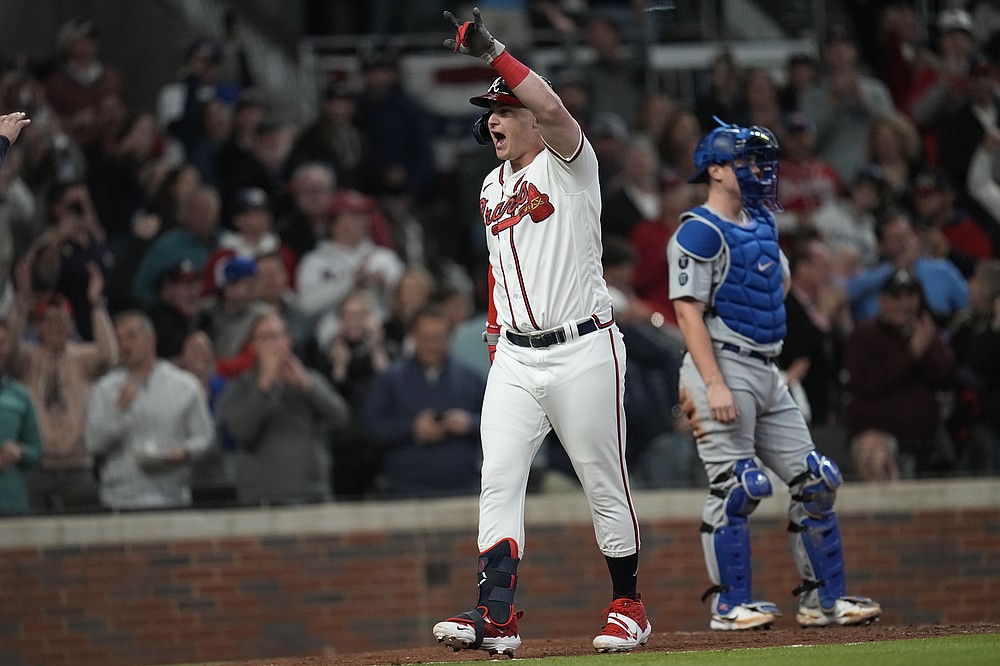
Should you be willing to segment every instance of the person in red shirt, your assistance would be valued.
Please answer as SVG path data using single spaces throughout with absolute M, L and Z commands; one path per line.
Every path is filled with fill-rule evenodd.
M 660 214 L 656 219 L 640 220 L 633 229 L 628 239 L 636 253 L 636 260 L 633 284 L 636 295 L 654 312 L 662 315 L 664 324 L 676 327 L 677 323 L 673 305 L 669 297 L 668 265 L 666 255 L 667 244 L 679 225 L 679 214 L 694 205 L 697 189 L 672 171 L 666 171 L 660 180 Z
M 843 188 L 840 176 L 830 164 L 816 156 L 816 129 L 811 120 L 802 112 L 790 112 L 783 117 L 783 132 L 781 136 L 782 157 L 779 165 L 778 198 L 784 210 L 783 214 L 778 217 L 779 223 L 786 222 L 783 226 L 798 227 L 816 210 L 826 202 L 841 195 Z
M 994 257 L 993 242 L 981 225 L 963 211 L 955 207 L 956 193 L 947 173 L 941 170 L 926 170 L 917 174 L 914 180 L 914 200 L 917 216 L 916 228 L 924 246 L 931 255 L 950 259 L 966 278 L 972 275 L 977 261 Z

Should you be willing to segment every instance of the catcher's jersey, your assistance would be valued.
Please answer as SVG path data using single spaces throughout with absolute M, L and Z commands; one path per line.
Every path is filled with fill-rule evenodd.
M 601 322 L 611 318 L 611 298 L 603 277 L 601 259 L 602 250 L 600 221 L 601 197 L 598 182 L 598 161 L 592 146 L 581 132 L 579 146 L 571 157 L 561 157 L 547 146 L 529 165 L 514 173 L 508 160 L 485 177 L 481 191 L 480 207 L 485 229 L 495 287 L 492 297 L 497 312 L 498 324 L 520 333 L 549 329 L 597 314 Z

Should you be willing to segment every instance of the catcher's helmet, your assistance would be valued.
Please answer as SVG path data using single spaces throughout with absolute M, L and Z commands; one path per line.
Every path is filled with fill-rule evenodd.
M 688 182 L 705 182 L 708 167 L 714 164 L 732 163 L 745 202 L 750 205 L 765 203 L 774 208 L 781 208 L 776 199 L 777 181 L 777 170 L 779 147 L 776 137 L 769 129 L 760 126 L 744 127 L 728 124 L 715 117 L 720 126 L 712 130 L 700 140 L 694 155 L 696 173 Z M 752 167 L 756 167 L 756 176 Z

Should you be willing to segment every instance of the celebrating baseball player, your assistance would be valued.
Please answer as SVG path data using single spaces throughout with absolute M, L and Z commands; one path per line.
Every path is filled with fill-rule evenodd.
M 625 457 L 624 383 L 626 359 L 622 336 L 614 321 L 610 296 L 602 275 L 598 162 L 593 148 L 548 82 L 516 59 L 487 30 L 477 7 L 473 22 L 463 22 L 444 12 L 458 32 L 444 44 L 457 52 L 482 58 L 499 74 L 487 92 L 469 101 L 486 110 L 473 128 L 479 143 L 492 144 L 502 163 L 483 180 L 480 205 L 490 256 L 490 296 L 486 337 L 492 361 L 481 419 L 483 458 L 479 527 L 478 601 L 474 608 L 434 625 L 434 637 L 454 649 L 481 649 L 511 656 L 521 643 L 514 604 L 518 565 L 524 551 L 524 508 L 530 464 L 551 428 L 566 448 L 590 505 L 598 544 L 608 563 L 612 581 L 612 599 L 604 626 L 592 643 L 599 652 L 626 652 L 647 641 L 651 628 L 637 590 L 639 531 L 629 489 Z
M 682 224 L 668 245 L 670 292 L 687 349 L 680 374 L 680 401 L 692 425 L 711 488 L 703 510 L 702 543 L 712 585 L 702 599 L 712 597 L 710 628 L 718 630 L 739 630 L 769 627 L 780 613 L 775 603 L 751 600 L 751 551 L 748 518 L 762 499 L 773 494 L 770 478 L 758 464 L 758 459 L 790 487 L 789 525 L 793 555 L 803 580 L 793 593 L 800 598 L 796 619 L 802 627 L 867 624 L 881 616 L 881 607 L 869 598 L 846 595 L 843 556 L 838 523 L 833 507 L 843 477 L 836 463 L 816 451 L 804 419 L 774 363 L 786 332 L 783 300 L 789 288 L 788 262 L 779 248 L 775 221 L 778 143 L 770 130 L 757 126 L 747 128 L 721 123 L 701 140 L 695 152 L 696 175 L 690 180 L 709 184 L 706 203 L 680 215 Z

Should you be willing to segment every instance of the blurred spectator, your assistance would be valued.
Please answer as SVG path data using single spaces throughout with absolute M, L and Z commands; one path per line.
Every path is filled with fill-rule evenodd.
M 895 202 L 911 209 L 913 205 L 911 187 L 913 177 L 919 167 L 920 155 L 919 137 L 913 124 L 903 114 L 893 111 L 876 117 L 870 121 L 867 142 L 867 146 L 869 163 L 879 166 L 885 175 Z
M 936 67 L 938 58 L 927 43 L 925 31 L 915 9 L 910 2 L 897 1 L 888 4 L 880 13 L 879 36 L 882 42 L 884 61 L 876 64 L 883 65 L 883 71 L 874 72 L 886 83 L 892 96 L 894 107 L 910 114 L 909 95 L 922 69 Z
M 217 427 L 216 435 L 207 451 L 195 460 L 192 467 L 192 498 L 194 506 L 215 506 L 236 503 L 235 478 L 235 457 L 236 445 L 230 434 Z M 194 375 L 199 381 L 211 415 L 215 418 L 219 398 L 226 385 L 226 379 L 216 372 L 216 359 L 210 338 L 202 331 L 191 331 L 183 341 L 181 353 L 172 361 L 180 368 Z
M 315 367 L 317 363 L 317 349 L 312 320 L 298 305 L 296 294 L 290 285 L 290 277 L 284 257 L 277 252 L 262 254 L 256 260 L 258 274 L 257 279 L 256 298 L 271 307 L 282 316 L 289 335 L 292 341 L 293 351 L 299 359 L 311 367 Z
M 100 470 L 100 495 L 103 505 L 116 510 L 184 507 L 192 504 L 191 469 L 193 461 L 208 451 L 214 436 L 214 427 L 203 391 L 195 376 L 156 356 L 156 334 L 150 320 L 139 311 L 127 311 L 116 316 L 115 327 L 123 365 L 99 379 L 94 387 L 86 416 L 86 440 L 88 451 L 103 460 Z
M 90 264 L 87 291 L 86 316 L 90 319 L 95 342 L 79 342 L 73 339 L 74 329 L 72 307 L 64 296 L 54 293 L 33 305 L 27 284 L 19 284 L 17 314 L 11 321 L 12 344 L 11 369 L 27 388 L 34 402 L 43 443 L 44 453 L 41 467 L 28 477 L 33 507 L 40 510 L 62 511 L 69 508 L 94 507 L 98 505 L 93 463 L 84 443 L 85 414 L 91 389 L 102 373 L 118 361 L 118 349 L 111 321 L 102 294 L 104 282 L 100 270 Z M 30 321 L 38 337 L 37 343 L 24 338 L 21 326 L 28 318 L 30 308 Z
M 1000 293 L 1000 258 L 979 261 L 968 281 L 969 289 L 969 307 L 954 318 L 948 333 L 948 341 L 959 363 L 964 363 L 968 356 L 971 340 L 990 327 L 993 317 L 993 302 Z
M 944 114 L 955 110 L 966 99 L 971 61 L 975 48 L 972 32 L 973 26 L 971 16 L 963 9 L 955 7 L 945 9 L 938 14 L 936 21 L 938 57 L 927 57 L 925 48 L 917 51 L 922 56 L 914 65 L 912 82 L 900 107 L 912 117 L 923 137 L 925 155 L 929 164 L 938 165 L 938 146 L 942 128 L 946 135 L 950 135 L 950 127 L 941 124 Z
M 785 84 L 779 91 L 779 98 L 782 109 L 786 112 L 796 111 L 800 109 L 803 95 L 806 90 L 818 84 L 819 78 L 819 65 L 814 55 L 807 53 L 793 53 L 788 58 L 785 69 Z
M 992 258 L 994 254 L 992 241 L 980 225 L 955 207 L 955 192 L 945 170 L 925 170 L 916 174 L 913 184 L 914 201 L 917 220 L 916 227 L 923 246 L 930 256 L 949 259 L 966 278 L 972 275 L 977 261 Z
M 581 70 L 569 68 L 563 70 L 553 79 L 554 87 L 567 110 L 577 121 L 588 137 L 592 116 L 586 78 Z
M 333 473 L 333 490 L 337 499 L 358 498 L 374 491 L 376 479 L 381 469 L 381 457 L 365 433 L 362 417 L 363 403 L 373 379 L 388 368 L 390 359 L 384 343 L 382 327 L 376 316 L 371 294 L 362 290 L 351 292 L 340 304 L 337 314 L 340 325 L 336 335 L 325 350 L 329 361 L 329 375 L 335 388 L 346 400 L 350 408 L 350 423 L 335 433 L 332 439 Z
M 104 233 L 96 219 L 94 208 L 85 184 L 80 181 L 57 186 L 50 194 L 49 209 L 49 227 L 29 251 L 32 261 L 33 284 L 35 291 L 42 293 L 58 292 L 67 298 L 71 307 L 76 331 L 83 340 L 92 340 L 89 293 L 91 266 L 96 267 L 105 275 L 113 265 L 113 259 L 104 244 Z
M 982 422 L 985 427 L 984 438 L 985 446 L 975 448 L 968 460 L 972 471 L 996 474 L 1000 471 L 1000 292 L 997 288 L 997 266 L 993 266 L 994 279 L 992 296 L 988 305 L 991 315 L 989 325 L 976 334 L 970 342 L 969 351 L 964 363 L 964 368 L 970 372 L 981 408 Z
M 743 96 L 745 107 L 734 116 L 735 120 L 726 119 L 726 121 L 749 127 L 756 125 L 774 129 L 774 131 L 780 131 L 782 118 L 782 112 L 779 99 L 777 85 L 768 70 L 760 67 L 746 69 L 743 79 L 744 91 Z
M 686 179 L 695 175 L 694 154 L 698 143 L 703 133 L 694 114 L 687 112 L 680 112 L 675 118 L 667 136 L 667 141 L 661 152 L 663 156 L 663 165 L 679 174 Z
M 304 162 L 292 170 L 289 188 L 292 199 L 292 209 L 277 221 L 276 226 L 282 242 L 294 252 L 297 259 L 301 259 L 306 253 L 315 248 L 319 240 L 327 236 L 328 215 L 337 185 L 337 177 L 332 167 L 320 162 Z
M 197 270 L 202 270 L 218 243 L 220 204 L 218 191 L 213 186 L 199 185 L 182 200 L 180 208 L 180 226 L 165 232 L 156 239 L 146 252 L 137 269 L 133 281 L 134 296 L 143 308 L 150 308 L 155 304 L 156 296 L 154 284 L 157 276 L 167 267 L 186 260 Z
M 335 308 L 349 292 L 356 288 L 367 288 L 375 295 L 379 320 L 384 321 L 391 299 L 404 268 L 403 262 L 393 251 L 375 244 L 371 233 L 373 217 L 380 214 L 374 201 L 356 191 L 346 190 L 340 192 L 333 202 L 328 223 L 329 237 L 319 242 L 316 248 L 302 257 L 298 265 L 296 284 L 301 308 L 318 322 L 317 337 L 322 345 L 325 340 L 329 340 L 336 328 Z
M 985 232 L 990 236 L 995 256 L 1000 256 L 1000 180 L 998 155 L 1000 150 L 1000 128 L 993 128 L 983 136 L 982 142 L 975 150 L 968 166 L 967 179 L 964 190 L 959 187 L 956 193 L 956 200 L 960 203 L 963 199 L 973 205 L 973 211 L 982 211 L 977 217 L 980 221 Z M 967 197 L 962 196 L 963 192 L 969 193 Z
M 644 99 L 639 110 L 636 126 L 636 131 L 649 137 L 656 147 L 660 160 L 664 159 L 669 139 L 669 132 L 679 111 L 678 101 L 665 93 L 650 93 Z
M 479 432 L 480 412 L 485 392 L 485 382 L 481 374 L 449 356 L 450 325 L 446 316 L 437 309 L 425 309 L 416 315 L 410 331 L 414 344 L 414 356 L 400 359 L 372 381 L 365 404 L 363 421 L 368 436 L 383 450 L 384 492 L 390 496 L 418 496 L 478 493 L 480 488 L 479 462 L 481 458 Z
M 611 234 L 627 239 L 638 222 L 644 219 L 654 219 L 658 217 L 660 204 L 659 189 L 659 175 L 660 171 L 659 158 L 655 147 L 650 139 L 643 135 L 634 135 L 627 143 L 623 156 L 623 163 L 620 177 L 606 190 L 602 188 L 603 204 L 601 212 L 602 231 L 606 235 Z
M 144 171 L 158 156 L 159 137 L 153 116 L 147 113 L 139 113 L 125 118 L 119 131 L 107 146 L 94 146 L 87 150 L 88 170 L 88 188 L 94 203 L 95 214 L 106 234 L 108 247 L 116 257 L 122 254 L 134 235 L 132 224 L 137 213 L 147 207 L 147 195 L 142 180 Z
M 30 509 L 29 495 L 24 475 L 40 463 L 43 455 L 43 447 L 33 403 L 25 387 L 8 374 L 7 361 L 13 343 L 11 331 L 6 320 L 0 319 L 0 414 L 0 515 L 27 514 Z
M 802 398 L 796 393 L 799 388 L 804 392 L 805 404 L 801 406 L 818 449 L 832 458 L 840 456 L 844 441 L 842 425 L 844 398 L 844 388 L 841 375 L 844 342 L 853 328 L 846 291 L 843 285 L 834 281 L 830 251 L 823 240 L 811 234 L 801 234 L 790 242 L 788 256 L 791 274 L 791 286 L 785 301 L 787 332 L 778 363 L 797 402 Z
M 857 45 L 840 24 L 831 27 L 823 47 L 824 76 L 817 85 L 805 91 L 802 96 L 801 109 L 817 128 L 818 155 L 832 166 L 845 181 L 851 182 L 867 161 L 865 151 L 870 124 L 873 118 L 893 110 L 892 100 L 885 84 L 876 79 L 862 74 L 859 69 Z
M 206 261 L 203 273 L 203 294 L 210 295 L 216 290 L 215 275 L 219 263 L 233 256 L 255 259 L 265 254 L 276 254 L 280 256 L 289 275 L 294 277 L 297 258 L 293 251 L 281 242 L 280 237 L 273 231 L 274 215 L 268 194 L 262 188 L 250 187 L 239 190 L 231 207 L 232 216 L 231 223 L 232 229 L 223 229 L 220 234 L 217 247 Z
M 679 337 L 670 337 L 652 321 L 649 307 L 638 298 L 633 289 L 636 255 L 630 244 L 622 238 L 612 236 L 604 239 L 602 260 L 603 274 L 611 295 L 616 321 L 626 339 L 626 349 L 631 362 L 625 394 L 625 408 L 629 438 L 627 453 L 630 470 L 638 485 L 649 488 L 686 487 L 690 485 L 695 454 L 694 441 L 686 418 L 680 417 L 678 388 L 681 348 Z
M 626 122 L 615 112 L 601 112 L 593 115 L 588 134 L 601 165 L 599 180 L 602 192 L 610 190 L 620 177 L 625 164 L 625 152 L 628 146 L 629 130 Z
M 349 411 L 347 404 L 318 372 L 306 369 L 292 351 L 291 342 L 281 317 L 273 311 L 256 316 L 250 331 L 250 346 L 254 362 L 252 369 L 229 382 L 219 399 L 218 420 L 223 430 L 231 435 L 237 444 L 236 465 L 237 500 L 243 504 L 281 504 L 325 501 L 331 498 L 329 443 L 331 429 L 346 425 Z
M 647 87 L 646 74 L 648 65 L 644 30 L 637 23 L 641 24 L 644 14 L 639 11 L 631 23 L 629 33 L 633 40 L 631 44 L 626 43 L 623 26 L 611 15 L 594 12 L 587 24 L 587 42 L 595 54 L 595 60 L 584 67 L 583 71 L 587 81 L 589 106 L 592 113 L 613 112 L 619 114 L 631 125 L 635 120 Z
M 853 265 L 855 270 L 839 271 L 845 275 L 852 275 L 858 269 L 874 266 L 879 260 L 878 240 L 876 236 L 876 216 L 889 204 L 890 196 L 889 186 L 880 167 L 870 165 L 857 174 L 850 186 L 847 197 L 827 199 L 811 216 L 811 223 L 820 233 L 829 246 L 836 263 L 840 265 Z M 781 187 L 779 179 L 779 193 Z
M 46 96 L 55 111 L 64 118 L 69 119 L 82 111 L 95 108 L 102 96 L 113 94 L 125 99 L 125 84 L 119 69 L 114 65 L 103 61 L 99 55 L 98 26 L 90 18 L 74 17 L 65 22 L 60 28 L 56 37 L 56 47 L 62 61 L 59 67 L 49 75 L 45 82 Z
M 1000 128 L 1000 98 L 997 91 L 997 71 L 993 63 L 983 56 L 974 56 L 970 64 L 966 96 L 955 109 L 945 111 L 939 124 L 948 138 L 939 144 L 940 166 L 948 172 L 953 183 L 966 184 L 969 178 L 970 164 L 977 149 L 987 136 Z M 978 201 L 977 190 L 970 187 L 959 192 L 958 205 L 976 214 Z
M 696 188 L 668 170 L 661 176 L 659 187 L 660 206 L 657 216 L 640 221 L 632 231 L 629 240 L 636 255 L 633 283 L 636 294 L 652 311 L 660 313 L 664 324 L 675 327 L 677 323 L 673 305 L 669 298 L 668 266 L 666 254 L 667 244 L 679 225 L 679 215 L 695 205 Z
M 269 106 L 262 93 L 254 87 L 241 91 L 235 105 L 230 134 L 217 151 L 215 168 L 221 199 L 224 203 L 223 218 L 228 220 L 230 213 L 228 209 L 235 194 L 240 188 L 256 184 L 248 182 L 247 174 L 255 171 L 257 165 L 254 150 L 258 141 L 260 126 L 269 110 Z
M 714 119 L 714 115 L 726 122 L 735 122 L 745 107 L 743 77 L 742 71 L 731 51 L 722 51 L 711 60 L 708 76 L 708 85 L 705 91 L 696 95 L 695 106 L 695 113 L 699 126 L 697 134 L 700 136 L 718 126 Z
M 157 356 L 175 362 L 182 352 L 185 341 L 194 328 L 195 321 L 201 305 L 201 271 L 195 269 L 190 260 L 183 260 L 165 268 L 157 277 L 156 284 L 158 300 L 148 313 L 157 333 Z
M 195 319 L 194 327 L 207 333 L 212 341 L 217 360 L 217 369 L 222 376 L 229 378 L 241 373 L 249 368 L 253 361 L 249 343 L 251 328 L 263 313 L 271 311 L 271 307 L 256 299 L 258 270 L 255 259 L 233 256 L 217 264 L 215 274 L 216 293 L 204 304 Z
M 24 158 L 22 173 L 25 182 L 35 195 L 37 202 L 49 201 L 51 191 L 58 186 L 66 184 L 85 181 L 87 169 L 86 159 L 81 149 L 70 136 L 63 131 L 57 119 L 53 117 L 48 120 L 39 121 L 33 120 L 32 131 L 26 133 L 20 143 L 24 151 Z M 38 214 L 43 224 L 48 211 L 44 207 L 39 206 Z
M 384 335 L 385 347 L 391 360 L 412 353 L 412 340 L 408 340 L 408 333 L 412 327 L 414 317 L 429 304 L 437 288 L 436 280 L 429 270 L 418 264 L 406 268 L 401 275 L 393 294 L 390 308 L 384 321 Z
M 780 128 L 781 159 L 778 170 L 778 198 L 784 210 L 776 215 L 781 232 L 810 224 L 810 216 L 826 202 L 835 200 L 840 194 L 842 187 L 839 175 L 828 163 L 816 156 L 816 129 L 812 122 L 801 112 L 794 111 L 784 114 Z
M 367 162 L 365 141 L 356 121 L 357 94 L 344 83 L 335 82 L 328 85 L 325 91 L 319 116 L 299 133 L 293 146 L 288 161 L 288 168 L 294 169 L 306 163 L 318 163 L 326 165 L 334 171 L 337 183 L 344 187 L 356 188 L 363 184 Z
M 955 357 L 939 334 L 930 312 L 923 308 L 920 282 L 908 270 L 897 270 L 889 275 L 878 288 L 878 316 L 857 326 L 847 340 L 845 352 L 845 368 L 849 374 L 851 397 L 847 423 L 855 467 L 862 480 L 875 481 L 941 474 L 949 469 L 952 462 L 946 435 L 943 431 L 938 392 L 953 389 L 956 377 Z
M 929 256 L 923 248 L 908 214 L 902 209 L 895 208 L 886 210 L 875 229 L 879 241 L 880 263 L 851 278 L 848 283 L 852 315 L 855 321 L 859 323 L 876 317 L 880 306 L 879 289 L 896 270 L 906 269 L 921 286 L 924 302 L 933 316 L 940 325 L 946 325 L 951 318 L 968 306 L 968 285 L 959 271 L 948 259 Z
M 389 195 L 400 198 L 408 206 L 425 202 L 431 190 L 435 174 L 432 145 L 433 134 L 430 119 L 418 100 L 405 91 L 402 82 L 398 52 L 386 47 L 373 48 L 363 55 L 361 64 L 363 88 L 357 102 L 357 123 L 372 163 L 370 177 L 362 189 L 376 195 Z
M 23 152 L 19 146 L 10 146 L 3 158 L 3 167 L 0 171 L 0 296 L 5 291 L 14 263 L 22 257 L 34 240 L 43 230 L 36 222 L 36 201 L 34 195 L 21 176 L 21 168 L 23 161 Z

